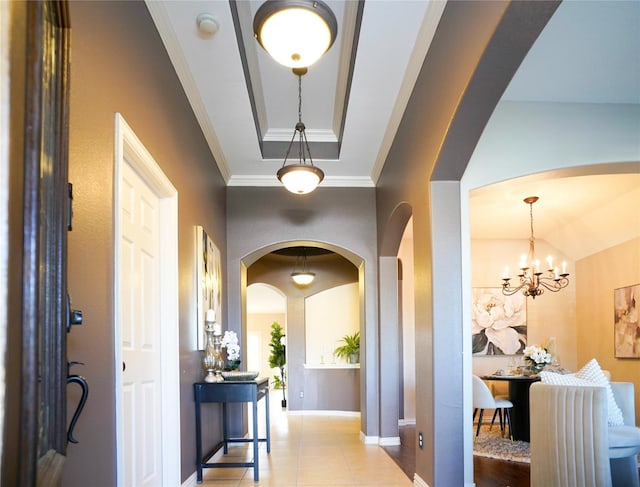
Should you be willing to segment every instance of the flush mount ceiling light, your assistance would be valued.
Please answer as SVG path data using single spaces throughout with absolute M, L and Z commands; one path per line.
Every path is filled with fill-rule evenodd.
M 535 242 L 533 226 L 533 204 L 540 199 L 536 196 L 532 196 L 524 199 L 523 201 L 530 206 L 530 227 L 529 250 L 529 254 L 522 254 L 519 265 L 519 272 L 517 275 L 520 284 L 510 287 L 509 266 L 505 267 L 502 279 L 502 290 L 504 295 L 512 295 L 521 290 L 525 296 L 531 296 L 534 300 L 536 296 L 543 294 L 545 289 L 554 292 L 558 292 L 569 284 L 568 275 L 570 274 L 566 272 L 566 262 L 562 261 L 562 269 L 560 272 L 557 266 L 553 267 L 553 260 L 551 256 L 547 256 L 547 269 L 546 274 L 542 271 L 540 262 L 535 255 Z
M 322 170 L 313 165 L 312 159 L 306 135 L 304 122 L 302 122 L 301 107 L 302 102 L 301 91 L 301 83 L 302 75 L 306 74 L 308 68 L 294 68 L 293 71 L 298 77 L 298 121 L 286 153 L 283 165 L 277 172 L 277 178 L 285 187 L 289 191 L 296 194 L 305 194 L 313 191 L 324 178 L 324 174 Z M 298 164 L 285 165 L 297 136 L 298 140 Z
M 318 60 L 332 46 L 337 34 L 337 20 L 330 8 L 323 2 L 319 0 L 267 0 L 257 11 L 254 18 L 253 28 L 255 37 L 262 47 L 279 63 L 288 67 L 308 67 Z
M 315 277 L 315 273 L 309 271 L 307 267 L 307 259 L 306 250 L 307 249 L 303 248 L 302 253 L 296 258 L 296 262 L 293 270 L 291 274 L 291 277 L 294 283 L 300 286 L 305 286 L 309 285 L 313 281 Z

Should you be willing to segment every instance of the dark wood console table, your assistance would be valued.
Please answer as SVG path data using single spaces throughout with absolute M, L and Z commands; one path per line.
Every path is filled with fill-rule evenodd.
M 480 377 L 484 380 L 508 381 L 509 387 L 509 399 L 514 406 L 511 412 L 511 418 L 513 430 L 513 440 L 530 441 L 529 393 L 529 388 L 532 383 L 540 380 L 539 376 L 507 375 L 500 376 L 494 375 L 490 375 Z
M 202 483 L 203 468 L 246 467 L 252 467 L 254 471 L 254 481 L 259 481 L 259 457 L 258 450 L 259 442 L 266 442 L 268 454 L 270 451 L 269 387 L 269 378 L 264 378 L 251 381 L 225 381 L 217 383 L 208 383 L 204 382 L 194 383 L 195 412 L 196 430 L 197 482 Z M 223 412 L 223 441 L 204 457 L 202 454 L 201 407 L 202 403 L 221 403 Z M 227 415 L 227 403 L 252 403 L 253 418 L 252 433 L 252 438 L 233 438 L 228 436 Z M 224 454 L 228 453 L 228 444 L 240 442 L 253 442 L 253 462 L 231 462 L 211 463 L 207 462 L 220 448 L 224 448 Z M 258 431 L 258 418 L 257 403 L 261 398 L 265 398 L 266 414 L 266 438 L 259 438 Z

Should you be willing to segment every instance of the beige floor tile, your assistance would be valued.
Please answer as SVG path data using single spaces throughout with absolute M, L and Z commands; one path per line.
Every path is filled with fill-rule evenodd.
M 253 482 L 253 468 L 235 468 L 205 469 L 203 485 L 220 487 L 412 487 L 412 482 L 381 448 L 375 445 L 365 445 L 360 438 L 360 418 L 328 415 L 291 414 L 280 408 L 281 392 L 275 391 L 271 401 L 271 453 L 267 454 L 265 443 L 260 443 L 259 454 L 259 482 Z M 233 446 L 222 461 L 250 461 L 253 457 L 252 444 Z M 259 419 L 263 423 L 264 409 L 259 409 Z

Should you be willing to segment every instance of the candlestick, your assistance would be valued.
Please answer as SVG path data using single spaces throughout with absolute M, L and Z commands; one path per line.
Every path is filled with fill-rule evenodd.
M 507 266 L 505 266 L 503 274 L 503 279 L 508 279 L 509 277 L 509 267 Z
M 554 270 L 554 276 L 555 280 L 558 280 L 559 278 L 559 273 L 557 265 Z
M 552 260 L 552 256 L 548 256 L 547 258 L 548 266 L 548 270 L 553 270 L 554 266 L 553 268 Z
M 562 264 L 562 274 L 566 274 L 566 261 L 563 261 Z
M 221 324 L 219 323 L 214 323 L 213 328 L 213 334 L 216 335 L 222 335 L 221 326 Z
M 207 309 L 205 313 L 205 321 L 208 322 L 215 322 L 216 320 L 215 311 L 212 309 Z

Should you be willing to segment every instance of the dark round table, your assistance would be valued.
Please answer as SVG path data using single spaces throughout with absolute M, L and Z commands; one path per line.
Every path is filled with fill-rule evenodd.
M 514 404 L 511 413 L 512 429 L 513 440 L 530 441 L 529 412 L 529 388 L 532 383 L 540 380 L 540 377 L 536 375 L 531 376 L 517 375 L 488 375 L 480 377 L 484 380 L 491 381 L 508 381 L 509 387 L 509 400 Z

